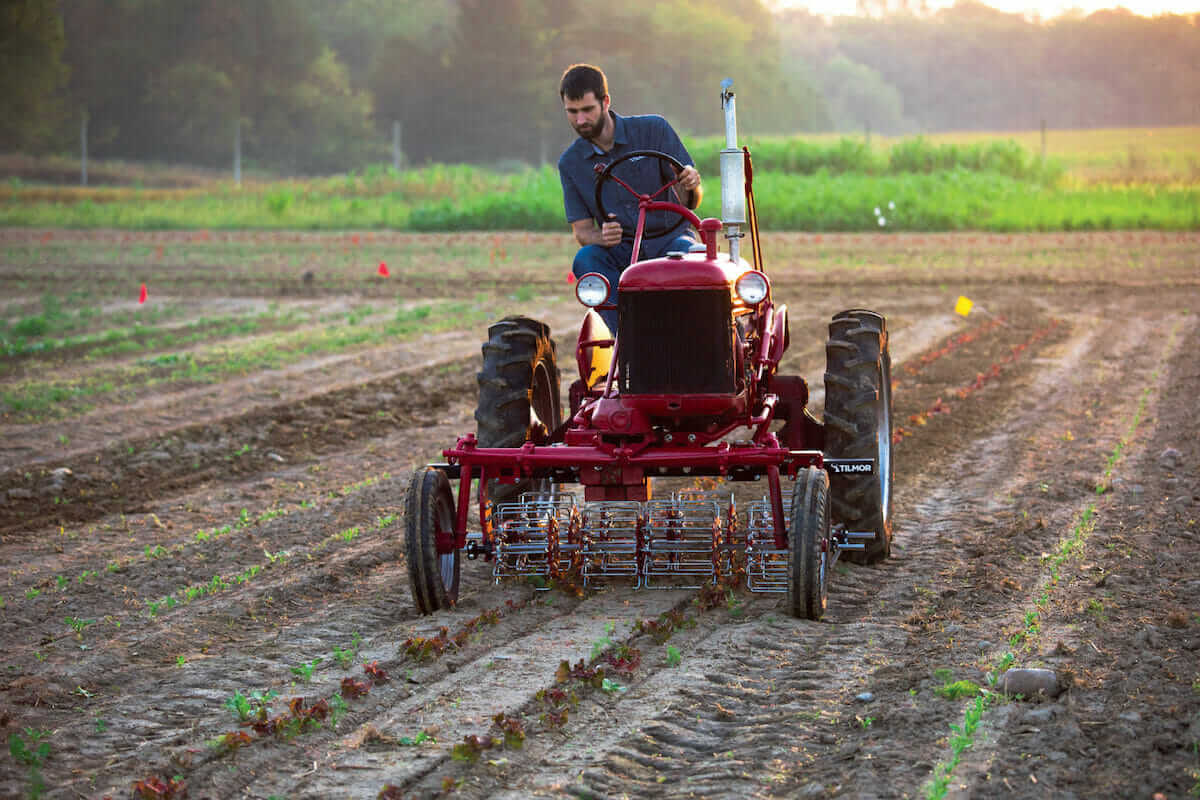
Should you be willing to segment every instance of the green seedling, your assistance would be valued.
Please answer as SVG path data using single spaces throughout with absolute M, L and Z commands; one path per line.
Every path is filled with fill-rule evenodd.
M 358 647 L 361 643 L 361 638 L 356 632 L 354 639 L 349 647 L 345 649 L 335 646 L 333 650 L 333 657 L 342 669 L 347 669 L 355 658 L 357 654 Z
M 41 589 L 31 588 L 25 591 L 25 597 L 28 599 L 33 599 L 41 594 Z
M 405 746 L 417 746 L 426 742 L 436 742 L 435 738 L 431 736 L 425 731 L 421 731 L 414 737 L 402 737 L 398 740 L 398 744 Z
M 615 630 L 615 622 L 609 621 L 605 627 L 605 635 L 599 638 L 593 642 L 591 656 L 592 660 L 597 659 L 601 653 L 613 646 L 611 636 Z
M 291 668 L 291 672 L 305 682 L 309 682 L 316 668 L 322 661 L 321 657 L 316 657 L 310 662 Z
M 868 716 L 856 716 L 855 719 L 864 730 L 870 728 L 874 721 L 874 717 Z
M 77 634 L 81 634 L 84 629 L 97 621 L 93 619 L 87 620 L 72 617 L 68 617 L 63 621 Z
M 107 722 L 103 719 L 97 716 L 94 720 L 94 728 L 95 732 L 100 734 L 104 733 L 107 729 Z
M 626 689 L 628 688 L 608 678 L 603 678 L 600 688 L 607 693 L 622 693 L 628 690 Z
M 50 731 L 42 730 L 26 727 L 23 732 L 24 736 L 14 733 L 9 736 L 9 750 L 12 757 L 20 764 L 27 766 L 29 770 L 30 789 L 29 797 L 35 799 L 40 798 L 46 787 L 41 775 L 41 770 L 50 753 L 50 744 L 46 740 L 51 735 Z
M 682 659 L 680 652 L 676 647 L 667 644 L 666 649 L 666 662 L 669 667 L 675 667 L 679 665 Z
M 329 705 L 330 710 L 329 712 L 330 722 L 333 728 L 336 729 L 341 719 L 349 710 L 349 706 L 340 693 L 336 693 L 330 698 Z
M 60 591 L 65 590 L 69 584 L 69 580 L 64 576 L 60 575 L 56 577 L 56 584 Z

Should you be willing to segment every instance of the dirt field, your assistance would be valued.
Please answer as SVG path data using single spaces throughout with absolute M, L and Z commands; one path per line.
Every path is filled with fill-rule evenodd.
M 345 259 L 346 237 L 164 234 L 0 231 L 0 296 L 14 319 L 51 292 L 124 313 L 175 303 L 175 329 L 220 310 L 295 309 L 313 329 L 379 301 L 474 304 L 436 330 L 305 352 L 268 367 L 185 381 L 163 370 L 195 348 L 194 364 L 289 333 L 293 318 L 164 349 L 102 354 L 86 342 L 3 357 L 0 389 L 28 396 L 38 381 L 97 388 L 88 401 L 0 411 L 0 732 L 15 750 L 0 759 L 0 797 L 26 797 L 41 780 L 47 797 L 333 798 L 418 797 L 921 797 L 943 785 L 949 796 L 1047 798 L 1200 796 L 1200 424 L 1200 236 L 1174 234 L 863 236 L 774 236 L 764 240 L 776 298 L 791 306 L 791 348 L 780 372 L 806 376 L 820 412 L 826 320 L 839 309 L 865 306 L 886 314 L 891 335 L 896 431 L 893 558 L 875 567 L 837 565 L 821 623 L 790 619 L 779 596 L 610 587 L 579 596 L 518 583 L 494 586 L 484 561 L 466 561 L 458 608 L 426 618 L 413 611 L 403 555 L 403 495 L 410 473 L 474 427 L 475 375 L 486 318 L 519 311 L 551 322 L 567 387 L 579 310 L 564 279 L 571 248 L 566 236 L 372 236 L 370 255 Z M 1012 697 L 990 691 L 1008 666 L 1054 670 L 1054 697 Z M 766 485 L 733 484 L 739 505 L 762 496 Z M 976 303 L 967 318 L 952 312 L 959 294 Z M 673 634 L 655 637 L 644 620 L 666 621 Z M 136 305 L 137 284 L 151 287 L 147 306 Z M 586 679 L 594 666 L 606 668 L 607 684 Z M 388 280 L 373 274 L 383 257 L 393 266 Z

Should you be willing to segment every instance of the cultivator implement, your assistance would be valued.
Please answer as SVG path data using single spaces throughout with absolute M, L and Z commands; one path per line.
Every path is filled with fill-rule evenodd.
M 769 495 L 749 504 L 743 529 L 732 494 L 683 490 L 664 500 L 583 502 L 570 493 L 523 493 L 517 502 L 501 504 L 494 510 L 492 544 L 493 576 L 497 583 L 505 579 L 537 577 L 549 580 L 577 577 L 584 587 L 623 579 L 631 581 L 635 588 L 694 588 L 744 576 L 749 592 L 787 592 L 789 550 L 776 545 L 775 522 Z M 830 567 L 842 550 L 861 550 L 872 533 L 845 533 L 841 525 L 831 528 L 827 553 Z M 486 556 L 489 550 L 480 533 L 468 537 L 468 557 Z M 782 494 L 783 508 L 791 508 L 791 493 Z

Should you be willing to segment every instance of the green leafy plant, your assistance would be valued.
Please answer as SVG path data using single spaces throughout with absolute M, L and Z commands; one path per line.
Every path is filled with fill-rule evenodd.
M 679 665 L 682 659 L 680 652 L 676 647 L 667 644 L 666 649 L 666 662 L 669 667 L 675 667 Z
M 50 743 L 46 741 L 51 735 L 50 731 L 42 730 L 26 727 L 23 732 L 24 736 L 14 733 L 9 736 L 9 751 L 14 760 L 28 768 L 29 772 L 30 787 L 29 798 L 40 798 L 46 787 L 41 774 L 41 770 L 50 754 Z
M 605 634 L 594 641 L 592 645 L 591 657 L 594 661 L 605 651 L 614 645 L 610 637 L 615 632 L 615 622 L 609 621 L 605 627 Z
M 361 642 L 361 636 L 356 632 L 350 646 L 344 649 L 337 646 L 333 647 L 333 657 L 342 669 L 347 669 L 352 661 L 356 658 L 358 649 Z
M 316 657 L 311 661 L 291 668 L 291 672 L 305 682 L 310 681 L 316 668 L 322 661 L 321 657 Z
M 343 697 L 340 693 L 336 693 L 330 698 L 329 705 L 329 714 L 332 727 L 336 729 L 341 719 L 349 710 L 349 706 Z
M 63 621 L 77 634 L 81 634 L 84 629 L 96 622 L 94 619 L 87 620 L 74 617 L 68 617 Z

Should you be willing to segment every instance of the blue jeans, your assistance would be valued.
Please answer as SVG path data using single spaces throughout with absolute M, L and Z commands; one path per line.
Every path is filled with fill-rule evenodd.
M 577 279 L 588 273 L 598 273 L 607 279 L 611 288 L 616 291 L 621 273 L 630 263 L 632 252 L 632 242 L 624 241 L 610 248 L 599 245 L 587 245 L 580 248 L 574 259 L 572 270 Z M 659 257 L 671 251 L 689 252 L 690 247 L 696 243 L 690 235 L 682 235 L 667 243 L 657 255 L 649 256 L 643 248 L 643 255 L 648 258 Z M 617 332 L 618 313 L 616 309 L 596 309 L 613 335 Z M 615 305 L 616 299 L 615 292 L 610 295 L 609 301 Z

